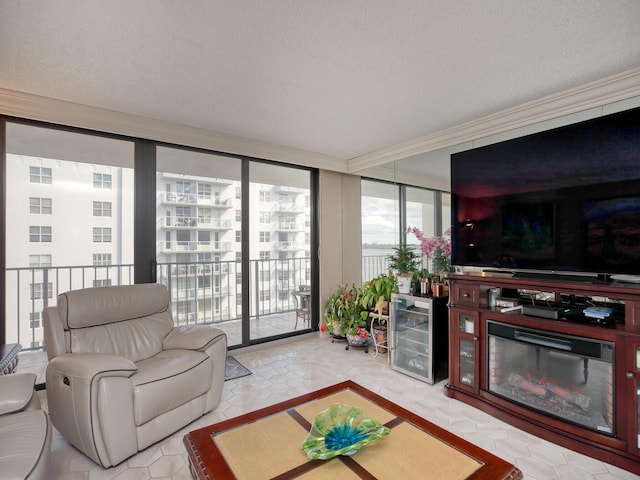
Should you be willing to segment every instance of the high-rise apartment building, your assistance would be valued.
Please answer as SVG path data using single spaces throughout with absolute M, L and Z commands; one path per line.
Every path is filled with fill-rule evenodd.
M 73 288 L 105 286 L 132 282 L 133 244 L 133 173 L 131 169 L 9 154 L 7 158 L 7 190 L 6 273 L 5 286 L 6 298 L 7 338 L 21 341 L 23 348 L 39 348 L 42 344 L 42 308 L 55 301 L 57 293 Z

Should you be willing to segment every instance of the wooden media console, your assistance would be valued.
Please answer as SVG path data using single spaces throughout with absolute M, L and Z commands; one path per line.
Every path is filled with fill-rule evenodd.
M 451 274 L 450 279 L 450 346 L 449 383 L 444 387 L 447 395 L 474 406 L 494 416 L 547 440 L 639 474 L 640 468 L 640 285 L 592 279 L 590 284 L 573 277 L 541 278 L 514 278 L 511 274 L 479 273 L 475 274 Z M 522 309 L 504 308 L 503 304 L 522 305 Z

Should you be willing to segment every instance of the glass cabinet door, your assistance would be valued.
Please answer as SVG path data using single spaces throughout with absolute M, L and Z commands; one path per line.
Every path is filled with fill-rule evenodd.
M 636 449 L 640 451 L 640 345 L 636 344 L 634 349 L 635 355 L 635 363 L 634 367 L 635 373 L 635 387 L 634 391 L 636 402 L 636 412 L 635 410 L 636 418 L 635 422 L 636 428 L 635 435 L 636 439 L 635 443 Z
M 477 342 L 477 326 L 476 315 L 471 313 L 456 312 L 455 317 L 457 321 L 457 357 L 458 366 L 455 379 L 457 386 L 463 389 L 468 389 L 474 392 L 478 391 L 478 373 Z
M 628 368 L 626 372 L 626 378 L 631 384 L 628 392 L 628 399 L 625 399 L 625 403 L 629 401 L 627 410 L 629 416 L 626 420 L 627 424 L 630 425 L 629 440 L 629 450 L 636 455 L 640 455 L 640 340 L 634 339 L 630 341 L 629 349 L 630 355 Z

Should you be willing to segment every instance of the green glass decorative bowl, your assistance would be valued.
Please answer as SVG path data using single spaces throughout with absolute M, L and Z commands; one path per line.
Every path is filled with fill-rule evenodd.
M 312 460 L 323 460 L 330 459 L 339 455 L 352 455 L 361 448 L 373 442 L 390 433 L 389 429 L 366 415 L 363 411 L 355 407 L 342 404 L 333 404 L 327 409 L 315 416 L 309 434 L 302 444 L 302 448 Z

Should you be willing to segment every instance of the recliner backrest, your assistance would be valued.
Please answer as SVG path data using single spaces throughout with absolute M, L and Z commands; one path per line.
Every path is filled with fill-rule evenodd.
M 139 284 L 134 285 L 91 288 L 71 291 L 61 294 L 58 298 L 58 312 L 65 334 L 66 351 L 73 353 L 94 352 L 120 355 L 135 362 L 153 356 L 162 350 L 162 342 L 173 326 L 168 293 L 166 286 L 159 284 Z

